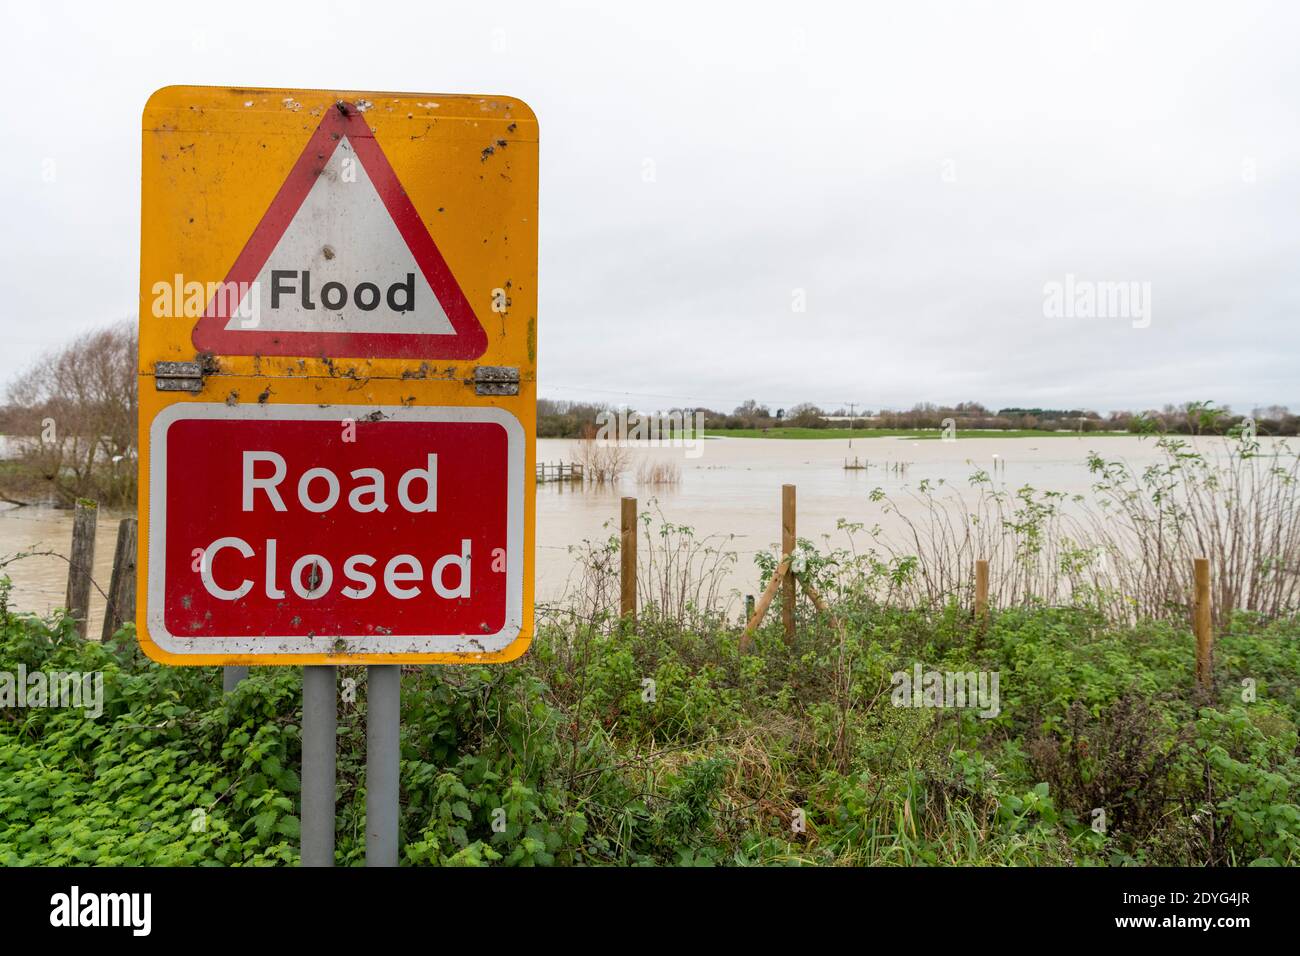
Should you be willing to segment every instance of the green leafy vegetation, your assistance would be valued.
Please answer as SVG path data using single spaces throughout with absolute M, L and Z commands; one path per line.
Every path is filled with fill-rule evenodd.
M 980 628 L 954 603 L 923 610 L 886 607 L 847 586 L 828 591 L 837 622 L 800 605 L 797 636 L 787 645 L 776 613 L 742 655 L 736 622 L 693 608 L 671 620 L 646 611 L 635 627 L 570 614 L 544 622 L 528 655 L 508 666 L 408 668 L 403 676 L 401 781 L 404 863 L 449 865 L 1046 864 L 1300 864 L 1300 757 L 1300 624 L 1237 612 L 1218 636 L 1214 691 L 1194 689 L 1192 635 L 1177 621 L 1112 624 L 1090 608 L 1005 608 Z M 215 668 L 167 668 L 141 658 L 129 626 L 106 644 L 78 639 L 66 619 L 0 615 L 0 670 L 103 671 L 104 711 L 96 720 L 74 709 L 0 708 L 0 864 L 275 865 L 297 862 L 300 747 L 300 671 L 261 667 L 227 696 Z M 356 701 L 339 703 L 337 861 L 355 866 L 364 860 L 365 670 L 341 667 L 339 679 L 356 681 Z M 891 675 L 919 664 L 942 671 L 998 672 L 999 712 L 987 720 L 972 709 L 895 706 Z M 829 568 L 814 558 L 799 565 L 829 588 Z

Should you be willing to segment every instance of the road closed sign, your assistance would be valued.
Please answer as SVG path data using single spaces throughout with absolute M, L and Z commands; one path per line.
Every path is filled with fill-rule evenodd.
M 151 423 L 151 487 L 166 490 L 151 502 L 148 628 L 153 643 L 175 654 L 197 644 L 211 654 L 387 653 L 400 646 L 405 652 L 454 655 L 500 653 L 518 638 L 522 623 L 524 430 L 512 416 L 492 408 L 436 409 L 398 408 L 379 415 L 367 408 L 186 403 L 173 405 Z
M 140 576 L 137 625 L 143 648 L 154 659 L 179 664 L 469 663 L 510 661 L 526 649 L 532 631 L 536 350 L 537 123 L 527 105 L 507 97 L 170 87 L 155 93 L 144 110 L 140 349 Z

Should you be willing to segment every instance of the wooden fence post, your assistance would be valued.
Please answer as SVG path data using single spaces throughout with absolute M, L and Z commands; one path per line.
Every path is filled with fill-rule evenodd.
M 976 561 L 975 570 L 974 618 L 977 624 L 982 626 L 988 612 L 989 582 L 989 568 L 987 560 L 981 559 Z
M 834 613 L 813 586 L 809 575 L 799 581 L 793 567 L 794 552 L 796 548 L 796 497 L 794 485 L 782 485 L 782 553 L 768 586 L 755 605 L 752 596 L 746 596 L 746 614 L 748 619 L 741 636 L 739 648 L 742 653 L 751 646 L 754 633 L 760 625 L 779 588 L 783 594 L 783 621 L 786 641 L 790 642 L 795 632 L 795 618 L 796 584 L 802 588 L 818 611 L 829 616 L 837 628 L 840 624 Z
M 76 623 L 76 628 L 80 637 L 86 637 L 94 554 L 98 506 L 96 502 L 85 499 L 77 499 L 75 506 L 71 550 L 65 604 L 68 614 Z
M 742 635 L 739 646 L 742 652 L 746 651 L 752 642 L 753 635 L 762 621 L 770 604 L 774 598 L 777 590 L 787 578 L 791 575 L 789 558 L 783 558 L 778 565 L 767 587 L 759 599 L 753 614 L 747 623 Z
M 1195 558 L 1194 563 L 1195 593 L 1193 611 L 1196 646 L 1196 679 L 1202 688 L 1209 689 L 1212 684 L 1212 657 L 1213 647 L 1210 563 L 1207 558 Z
M 620 547 L 621 567 L 621 617 L 635 623 L 636 609 L 637 537 L 637 499 L 633 497 L 623 497 L 621 501 L 621 543 Z
M 791 484 L 782 485 L 782 553 L 785 558 L 792 559 L 796 548 L 796 487 Z M 782 585 L 782 614 L 785 636 L 788 641 L 794 638 L 795 630 L 796 581 L 792 572 L 785 575 Z
M 101 639 L 107 642 L 124 622 L 134 619 L 135 611 L 137 539 L 137 520 L 133 518 L 124 518 L 119 523 L 110 584 L 107 599 Z

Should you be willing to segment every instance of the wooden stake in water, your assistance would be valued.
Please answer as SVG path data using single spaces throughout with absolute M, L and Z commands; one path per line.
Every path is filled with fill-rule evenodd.
M 114 559 L 101 636 L 102 641 L 108 641 L 126 621 L 133 621 L 135 616 L 137 537 L 137 518 L 124 518 L 119 524 Z
M 73 529 L 65 605 L 70 618 L 76 622 L 77 633 L 81 638 L 86 638 L 92 577 L 98 506 L 96 502 L 85 499 L 78 499 L 75 505 Z
M 621 599 L 621 617 L 635 624 L 636 610 L 637 536 L 637 500 L 633 497 L 623 497 L 621 503 L 621 539 L 620 543 Z
M 1212 661 L 1213 645 L 1210 564 L 1208 558 L 1195 558 L 1194 563 L 1194 573 L 1195 593 L 1193 609 L 1193 619 L 1196 642 L 1196 677 L 1199 685 L 1208 690 L 1212 684 Z

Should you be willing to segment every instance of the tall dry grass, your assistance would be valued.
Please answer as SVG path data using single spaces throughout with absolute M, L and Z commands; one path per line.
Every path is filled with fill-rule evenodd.
M 964 488 L 926 480 L 894 496 L 877 489 L 869 496 L 891 528 L 839 522 L 840 537 L 827 536 L 821 547 L 801 538 L 796 566 L 828 597 L 918 608 L 939 608 L 952 602 L 971 607 L 976 560 L 990 562 L 990 600 L 994 606 L 1088 606 L 1116 623 L 1147 619 L 1186 619 L 1191 604 L 1193 558 L 1211 558 L 1216 621 L 1242 609 L 1272 619 L 1300 614 L 1300 458 L 1282 441 L 1266 452 L 1253 440 L 1211 439 L 1198 448 L 1183 438 L 1159 438 L 1160 460 L 1141 469 L 1093 454 L 1087 462 L 1095 480 L 1090 494 L 1070 494 L 1024 486 L 1012 490 L 998 485 L 986 471 L 975 471 Z M 691 528 L 669 522 L 655 501 L 639 518 L 638 589 L 643 607 L 670 620 L 685 622 L 694 614 L 729 614 L 738 595 L 725 586 L 737 558 L 723 537 L 697 538 Z M 619 606 L 619 539 L 614 533 L 606 541 L 570 548 L 577 558 L 565 600 L 584 621 L 614 620 Z M 756 558 L 769 575 L 777 558 L 764 552 Z
M 617 483 L 630 466 L 632 456 L 631 449 L 625 445 L 598 440 L 593 435 L 574 442 L 574 460 L 582 466 L 584 479 L 588 482 L 601 485 Z
M 1094 487 L 1099 507 L 1089 515 L 1092 534 L 1118 556 L 1113 563 L 1112 585 L 1132 599 L 1137 616 L 1159 616 L 1168 608 L 1183 605 L 1192 585 L 1192 560 L 1197 557 L 1210 558 L 1215 615 L 1221 618 L 1240 608 L 1269 617 L 1295 616 L 1300 604 L 1300 460 L 1285 441 L 1265 451 L 1257 440 L 1242 438 L 1213 442 L 1204 451 L 1183 438 L 1160 439 L 1164 460 L 1138 472 L 1123 463 L 1091 456 L 1088 467 L 1098 479 Z
M 699 536 L 691 527 L 668 522 L 655 498 L 638 516 L 637 580 L 638 614 L 686 627 L 729 614 L 738 596 L 725 585 L 739 555 L 731 547 L 735 535 Z M 621 538 L 611 519 L 602 526 L 611 532 L 604 540 L 586 540 L 568 548 L 575 561 L 560 600 L 547 609 L 552 617 L 561 616 L 592 625 L 613 624 L 620 611 Z
M 680 483 L 681 477 L 681 469 L 679 463 L 668 461 L 656 461 L 648 459 L 642 459 L 637 468 L 636 481 L 638 485 L 676 485 Z
M 1201 449 L 1181 438 L 1161 438 L 1162 460 L 1139 470 L 1122 461 L 1091 455 L 1087 463 L 1095 479 L 1091 495 L 1071 495 L 1024 486 L 1014 490 L 999 488 L 983 470 L 971 475 L 969 491 L 926 481 L 897 498 L 876 490 L 871 497 L 897 525 L 896 530 L 867 529 L 865 548 L 859 544 L 865 527 L 841 522 L 849 542 L 820 560 L 839 593 L 858 592 L 891 604 L 934 607 L 953 599 L 969 603 L 976 559 L 990 563 L 990 596 L 995 605 L 1088 605 L 1118 622 L 1186 615 L 1190 603 L 1194 557 L 1211 559 L 1216 620 L 1221 621 L 1235 610 L 1250 610 L 1266 617 L 1295 616 L 1300 607 L 1300 460 L 1284 442 L 1265 453 L 1254 440 L 1216 440 Z

